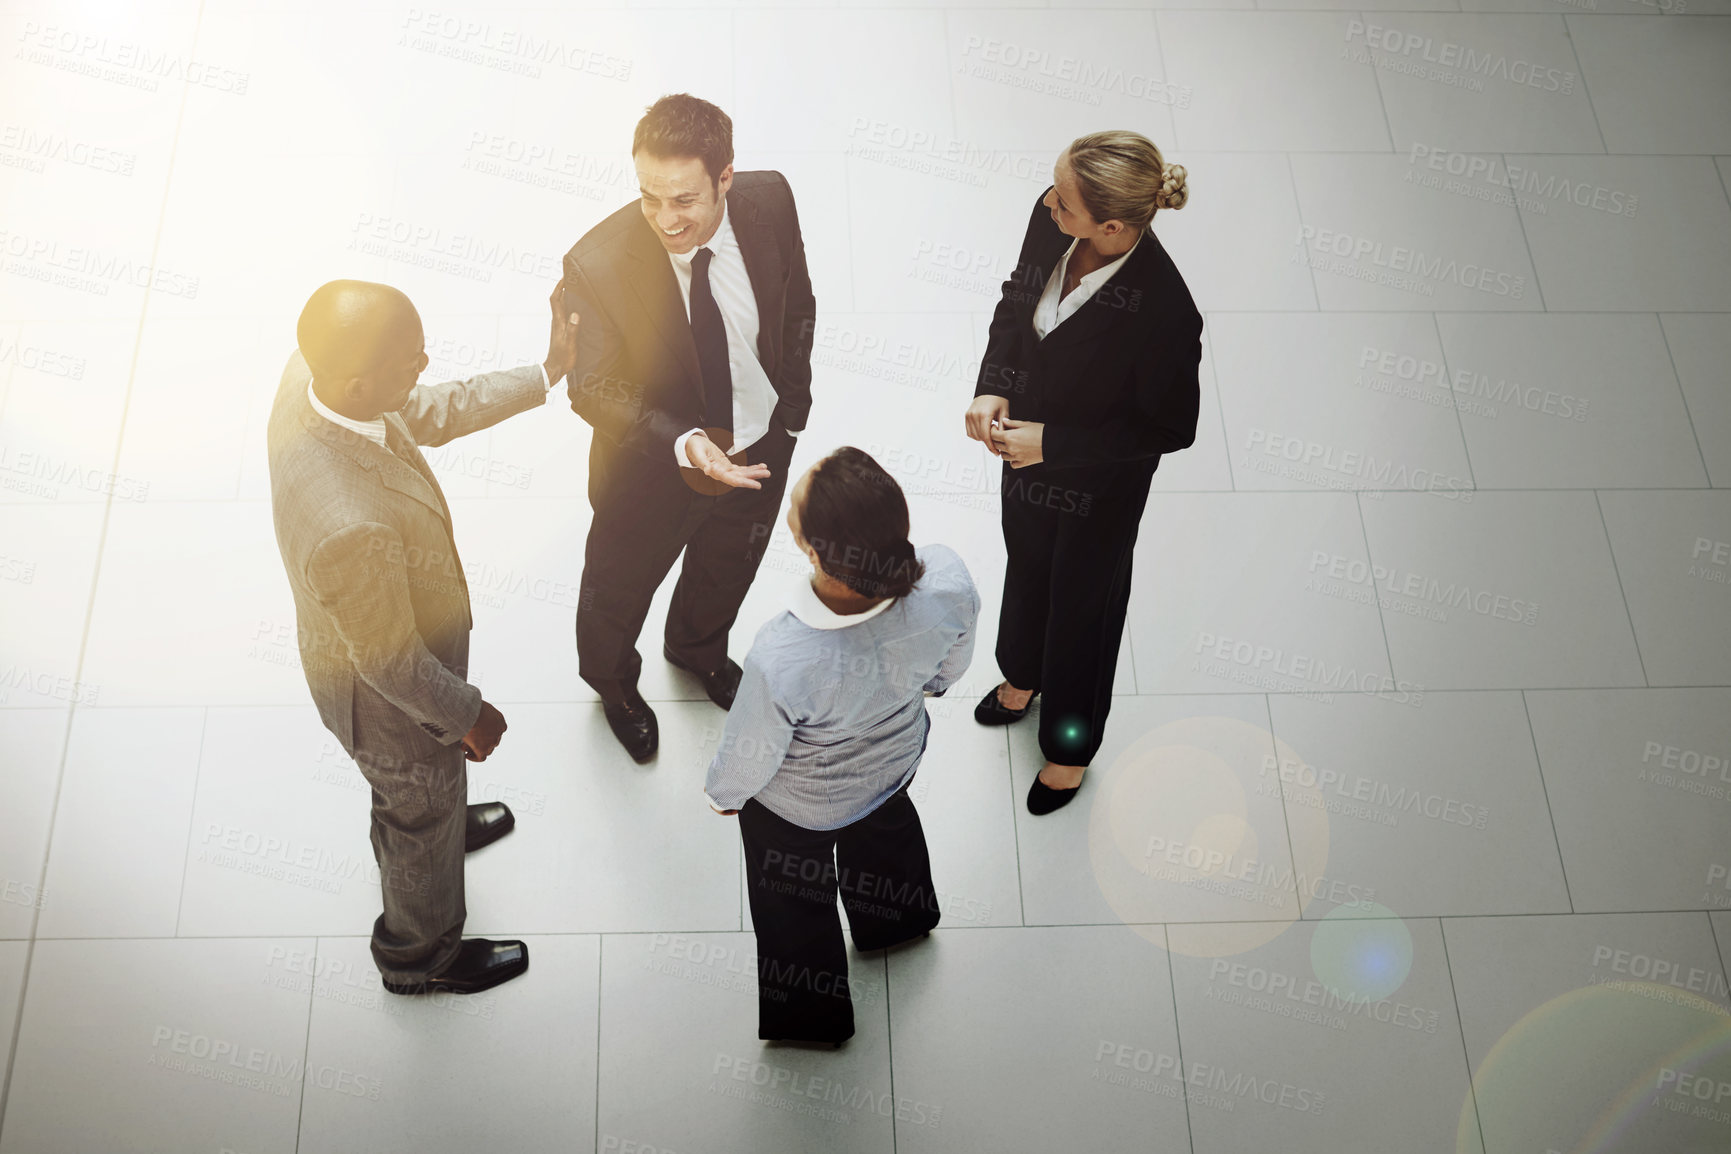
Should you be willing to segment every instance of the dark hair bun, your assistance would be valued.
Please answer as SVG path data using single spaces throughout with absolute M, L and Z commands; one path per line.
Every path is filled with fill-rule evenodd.
M 820 461 L 812 474 L 799 515 L 801 532 L 817 553 L 821 569 L 863 597 L 896 598 L 912 592 L 925 571 L 908 536 L 909 516 L 905 497 L 896 481 L 868 454 L 852 446 L 842 446 Z

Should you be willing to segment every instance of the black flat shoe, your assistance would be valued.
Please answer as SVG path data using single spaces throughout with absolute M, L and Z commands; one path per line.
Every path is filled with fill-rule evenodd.
M 442 992 L 467 995 L 490 989 L 522 974 L 528 970 L 527 944 L 519 940 L 495 940 L 473 938 L 463 940 L 456 956 L 450 964 L 438 974 L 413 983 L 382 982 L 384 989 L 398 995 L 415 995 Z
M 854 946 L 857 952 L 863 953 L 894 948 L 929 938 L 931 932 L 927 930 L 912 936 L 881 944 L 862 944 L 855 938 Z
M 1006 725 L 1020 720 L 1027 715 L 1038 692 L 1031 696 L 1027 705 L 1019 710 L 1012 710 L 1002 704 L 998 697 L 997 687 L 993 687 L 975 708 L 974 715 L 977 722 L 983 725 Z
M 498 840 L 514 829 L 515 821 L 512 811 L 503 802 L 488 802 L 468 805 L 467 810 L 465 832 L 465 853 L 474 851 Z
M 1027 798 L 1027 808 L 1030 813 L 1038 816 L 1048 814 L 1069 804 L 1079 792 L 1081 787 L 1080 782 L 1076 787 L 1060 790 L 1047 786 L 1036 776 Z
M 658 747 L 658 726 L 655 714 L 634 688 L 623 703 L 617 705 L 604 703 L 604 715 L 613 733 L 631 757 L 641 764 L 654 755 Z
M 674 655 L 664 643 L 664 658 L 677 667 L 698 677 L 709 698 L 724 710 L 730 710 L 742 675 L 741 667 L 730 659 L 726 659 L 723 668 L 708 672 L 697 670 Z

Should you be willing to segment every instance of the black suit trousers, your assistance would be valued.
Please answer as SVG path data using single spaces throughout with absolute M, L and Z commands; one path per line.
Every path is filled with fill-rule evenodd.
M 1134 547 L 1154 470 L 1142 463 L 1049 471 L 1039 464 L 1016 469 L 1004 464 L 1001 483 L 1002 525 L 1008 555 L 995 659 L 1012 687 L 1041 692 L 1039 739 L 1044 758 L 1060 765 L 1089 765 L 1103 739 L 1130 593 Z
M 643 661 L 635 646 L 654 595 L 683 548 L 684 559 L 663 635 L 667 648 L 691 669 L 718 670 L 726 663 L 728 635 L 776 526 L 795 440 L 773 415 L 767 432 L 749 447 L 747 461 L 767 463 L 772 473 L 758 489 L 736 488 L 718 496 L 699 495 L 683 482 L 670 450 L 665 461 L 611 445 L 592 453 L 589 492 L 593 517 L 586 545 L 575 624 L 580 676 L 608 702 L 616 702 L 637 683 Z
M 855 1033 L 846 954 L 836 903 L 839 894 L 858 951 L 882 949 L 919 936 L 937 925 L 941 915 L 931 876 L 929 855 L 918 814 L 904 786 L 870 814 L 838 830 L 812 831 L 785 820 L 752 799 L 739 812 L 751 913 L 757 941 L 760 1039 L 840 1041 Z

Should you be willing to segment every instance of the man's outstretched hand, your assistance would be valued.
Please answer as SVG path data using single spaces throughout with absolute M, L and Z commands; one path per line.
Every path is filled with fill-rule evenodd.
M 507 727 L 505 717 L 493 706 L 483 699 L 480 712 L 473 726 L 461 740 L 467 760 L 478 762 L 484 761 L 498 745 Z
M 761 481 L 771 475 L 770 467 L 761 463 L 738 466 L 712 441 L 702 432 L 692 433 L 686 442 L 686 454 L 693 467 L 701 470 L 706 476 L 735 487 L 761 489 Z
M 560 280 L 550 297 L 552 321 L 548 353 L 544 366 L 550 383 L 555 384 L 573 368 L 576 356 L 579 315 L 566 307 L 564 300 L 564 282 Z

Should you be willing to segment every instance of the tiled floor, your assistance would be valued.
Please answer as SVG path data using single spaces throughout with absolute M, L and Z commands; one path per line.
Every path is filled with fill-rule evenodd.
M 1731 268 L 1731 0 L 1163 0 L 1142 6 L 1091 3 L 466 5 L 178 0 L 148 6 L 9 0 L 0 13 L 0 911 L 0 1154 L 523 1150 L 628 1154 L 1053 1151 L 1671 1154 L 1731 1150 L 1731 498 Z M 263 423 L 307 293 L 339 275 L 394 282 L 420 306 L 435 379 L 540 360 L 558 254 L 636 191 L 628 141 L 644 104 L 687 89 L 732 113 L 740 168 L 778 168 L 795 188 L 818 307 L 812 411 L 794 469 L 845 442 L 872 451 L 907 491 L 916 537 L 961 551 L 986 603 L 974 668 L 943 700 L 916 787 L 945 921 L 928 942 L 851 960 L 858 1035 L 838 1054 L 764 1045 L 756 1039 L 754 953 L 736 830 L 697 793 L 724 716 L 654 652 L 671 585 L 658 592 L 642 648 L 664 739 L 657 762 L 639 768 L 618 749 L 574 663 L 571 622 L 587 524 L 587 427 L 559 402 L 428 454 L 452 503 L 474 599 L 473 678 L 512 722 L 500 753 L 470 774 L 471 796 L 511 803 L 518 830 L 468 863 L 469 930 L 530 941 L 531 974 L 474 999 L 403 1000 L 382 991 L 365 939 L 378 904 L 363 782 L 309 705 L 270 519 Z M 1191 204 L 1155 222 L 1207 318 L 1197 443 L 1161 462 L 1141 534 L 1110 732 L 1076 805 L 1033 819 L 1021 801 L 1041 761 L 1032 727 L 981 729 L 970 706 L 990 685 L 1004 563 L 992 461 L 959 431 L 992 307 L 1055 155 L 1074 135 L 1111 126 L 1141 130 L 1190 171 Z M 779 529 L 734 634 L 736 658 L 809 570 Z

